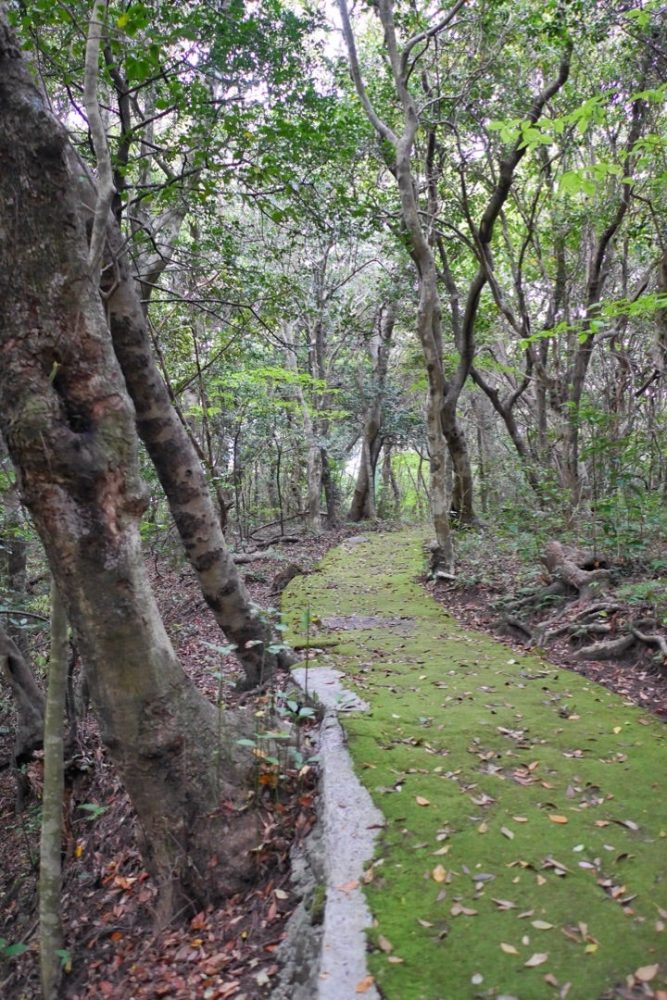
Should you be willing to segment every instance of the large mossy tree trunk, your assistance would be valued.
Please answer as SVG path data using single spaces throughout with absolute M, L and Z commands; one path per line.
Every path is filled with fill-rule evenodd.
M 90 274 L 86 235 L 81 220 L 79 187 L 85 181 L 67 168 L 67 133 L 52 117 L 25 68 L 16 41 L 0 8 L 0 301 L 0 426 L 18 476 L 22 497 L 40 535 L 86 664 L 88 683 L 104 741 L 128 791 L 143 830 L 143 857 L 162 887 L 158 918 L 167 920 L 177 907 L 237 889 L 250 864 L 246 847 L 250 836 L 234 807 L 234 784 L 225 781 L 221 793 L 227 808 L 221 813 L 216 784 L 217 713 L 185 676 L 165 632 L 144 569 L 137 523 L 146 503 L 138 474 L 134 411 L 114 354 L 95 272 Z

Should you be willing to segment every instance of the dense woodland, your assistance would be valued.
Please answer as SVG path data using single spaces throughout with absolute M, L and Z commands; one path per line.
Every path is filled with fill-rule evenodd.
M 248 735 L 241 690 L 260 691 L 297 656 L 281 640 L 278 614 L 251 588 L 256 561 L 273 557 L 272 574 L 298 572 L 288 546 L 311 542 L 320 551 L 350 523 L 369 529 L 430 522 L 429 577 L 455 602 L 472 590 L 495 602 L 495 625 L 529 646 L 572 639 L 578 660 L 619 661 L 658 673 L 667 659 L 667 389 L 667 157 L 666 140 L 667 22 L 661 1 L 459 0 L 450 5 L 385 0 L 332 6 L 276 0 L 159 2 L 11 0 L 0 8 L 0 422 L 4 444 L 0 480 L 2 709 L 6 758 L 20 810 L 39 808 L 42 791 L 26 777 L 35 760 L 44 761 L 40 900 L 43 996 L 55 997 L 67 954 L 59 914 L 63 761 L 86 752 L 76 717 L 90 701 L 106 754 L 137 815 L 143 863 L 157 889 L 153 915 L 158 926 L 230 897 L 248 882 L 257 829 L 246 820 L 247 760 L 221 760 L 220 726 L 229 746 Z M 168 636 L 152 589 L 155 566 L 189 569 L 215 621 L 218 653 L 238 661 L 237 701 L 223 712 L 195 687 Z M 0 958 L 11 962 L 29 928 L 2 926 Z

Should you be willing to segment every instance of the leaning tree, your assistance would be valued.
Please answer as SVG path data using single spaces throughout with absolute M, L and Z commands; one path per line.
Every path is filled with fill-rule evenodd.
M 17 473 L 22 497 L 40 536 L 84 658 L 91 695 L 105 743 L 131 797 L 143 831 L 143 857 L 161 885 L 160 918 L 167 919 L 177 907 L 236 889 L 248 873 L 248 850 L 255 836 L 240 810 L 231 771 L 219 782 L 216 710 L 195 689 L 179 664 L 163 626 L 143 567 L 138 524 L 146 503 L 138 472 L 135 415 L 111 342 L 108 312 L 100 295 L 99 262 L 89 243 L 82 208 L 82 191 L 89 183 L 72 152 L 65 129 L 55 120 L 28 72 L 4 8 L 0 7 L 0 348 L 0 427 Z

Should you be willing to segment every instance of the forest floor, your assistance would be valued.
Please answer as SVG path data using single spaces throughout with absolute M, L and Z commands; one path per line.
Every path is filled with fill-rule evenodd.
M 294 840 L 305 836 L 315 822 L 315 769 L 283 765 L 279 779 L 271 767 L 258 767 L 256 787 L 250 791 L 257 805 L 257 820 L 264 832 L 264 846 L 258 857 L 258 883 L 249 894 L 231 899 L 225 907 L 200 913 L 154 938 L 151 917 L 154 893 L 136 850 L 130 806 L 106 759 L 91 716 L 79 726 L 76 766 L 70 770 L 67 807 L 64 906 L 68 971 L 62 991 L 63 1000 L 185 998 L 256 1000 L 269 996 L 278 968 L 274 953 L 284 934 L 285 923 L 297 902 L 289 886 L 289 852 Z M 0 844 L 0 996 L 9 1000 L 32 1000 L 38 996 L 36 895 L 41 767 L 39 759 L 27 769 L 34 796 L 23 814 L 15 816 L 15 782 L 8 769 L 0 770 L 0 818 L 4 835 Z M 177 559 L 159 553 L 148 560 L 164 620 L 185 666 L 203 692 L 215 702 L 222 684 L 225 703 L 232 704 L 239 698 L 233 683 L 238 674 L 233 658 L 216 650 L 224 642 L 197 589 L 192 573 Z M 297 567 L 309 574 L 328 549 L 361 530 L 350 526 L 340 531 L 259 552 L 243 568 L 254 599 L 264 607 L 277 606 L 281 589 Z M 553 661 L 600 680 L 646 710 L 667 717 L 667 682 L 646 658 L 615 665 L 572 662 L 571 648 L 565 639 L 548 653 Z M 507 592 L 513 567 L 501 561 L 482 581 L 465 572 L 458 583 L 427 586 L 466 626 L 493 632 L 507 627 L 492 605 L 500 593 Z M 268 718 L 277 701 L 275 692 L 251 697 L 258 718 Z M 0 721 L 0 757 L 5 760 L 12 748 L 8 715 Z M 306 583 L 321 580 L 319 572 L 301 579 Z M 303 640 L 303 623 L 292 619 Z M 516 645 L 516 634 L 503 640 Z M 16 955 L 16 944 L 27 950 Z M 401 1000 L 413 995 L 398 993 Z
M 138 855 L 132 809 L 101 745 L 95 719 L 89 714 L 79 724 L 73 761 L 67 773 L 63 903 L 67 973 L 61 989 L 61 1000 L 194 1000 L 259 1000 L 268 996 L 278 967 L 274 957 L 288 918 L 298 902 L 289 886 L 289 849 L 309 832 L 315 820 L 315 769 L 282 760 L 279 777 L 273 767 L 258 765 L 255 787 L 249 790 L 264 843 L 257 857 L 258 879 L 251 891 L 230 899 L 224 907 L 206 910 L 154 937 L 152 920 L 155 891 Z M 24 811 L 16 815 L 16 783 L 8 767 L 0 770 L 0 995 L 3 1000 L 36 1000 L 40 997 L 37 940 L 37 892 L 42 761 L 38 758 L 26 769 L 31 792 Z M 258 724 L 271 728 L 273 706 L 290 675 L 281 673 L 272 692 L 239 694 L 234 685 L 242 676 L 234 657 L 217 650 L 226 643 L 202 598 L 192 571 L 176 556 L 164 551 L 148 554 L 147 563 L 165 625 L 186 670 L 203 693 L 216 703 L 221 685 L 225 704 L 232 706 L 240 699 L 258 715 Z M 327 550 L 357 529 L 349 528 L 254 552 L 259 557 L 242 567 L 253 599 L 264 608 L 277 607 L 281 587 L 295 567 L 309 573 Z M 12 748 L 12 704 L 0 704 L 0 762 L 10 759 Z M 36 645 L 45 650 L 46 634 Z

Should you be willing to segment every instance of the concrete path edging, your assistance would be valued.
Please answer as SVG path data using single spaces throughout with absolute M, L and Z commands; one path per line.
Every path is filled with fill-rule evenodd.
M 309 970 L 306 983 L 303 969 L 292 969 L 291 985 L 284 982 L 272 996 L 277 1000 L 284 995 L 294 997 L 300 996 L 297 984 L 299 979 L 313 1000 L 356 1000 L 361 995 L 367 1000 L 381 1000 L 374 984 L 365 985 L 368 976 L 365 929 L 371 925 L 371 917 L 360 886 L 361 877 L 373 853 L 375 840 L 384 823 L 383 817 L 354 773 L 344 734 L 337 718 L 340 712 L 368 710 L 368 706 L 353 693 L 345 690 L 340 683 L 342 673 L 329 667 L 317 666 L 307 669 L 300 667 L 291 671 L 295 682 L 311 697 L 316 697 L 325 710 L 319 732 L 320 781 L 320 817 L 316 833 L 318 854 L 317 865 L 321 872 L 325 898 L 322 926 L 315 932 L 319 938 L 319 954 L 313 955 L 313 947 L 306 949 L 314 968 Z M 300 950 L 304 942 L 295 940 L 308 933 L 307 922 L 298 911 L 294 916 L 296 933 L 291 942 L 289 930 L 284 957 L 288 959 L 290 946 Z M 361 985 L 365 987 L 362 993 L 356 988 Z

